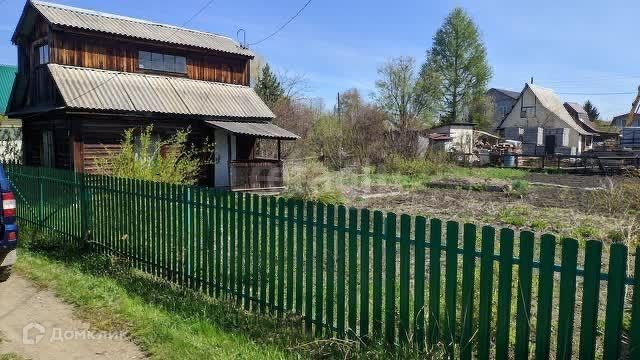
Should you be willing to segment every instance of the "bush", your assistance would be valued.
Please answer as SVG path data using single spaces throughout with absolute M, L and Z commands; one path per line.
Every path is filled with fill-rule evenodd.
M 164 140 L 154 138 L 152 124 L 136 134 L 134 129 L 125 130 L 121 144 L 120 152 L 108 150 L 108 157 L 96 159 L 97 169 L 100 174 L 126 178 L 182 184 L 195 184 L 198 179 L 201 169 L 205 162 L 201 158 L 198 151 L 192 146 L 188 144 L 189 130 L 178 130 L 171 138 Z
M 419 158 L 406 158 L 396 154 L 388 156 L 383 165 L 383 171 L 387 173 L 393 173 L 410 176 L 431 176 L 445 173 L 453 166 L 446 154 L 435 152 L 429 152 L 425 157 Z
M 285 167 L 286 171 L 285 177 L 287 189 L 283 195 L 287 197 L 297 198 L 307 201 L 315 201 L 330 204 L 342 204 L 346 201 L 343 193 L 340 189 L 335 178 L 329 174 L 329 170 L 321 163 L 316 161 L 310 161 L 298 166 L 292 165 Z
M 517 196 L 522 197 L 528 194 L 529 192 L 529 182 L 525 180 L 513 180 L 507 192 L 509 196 Z

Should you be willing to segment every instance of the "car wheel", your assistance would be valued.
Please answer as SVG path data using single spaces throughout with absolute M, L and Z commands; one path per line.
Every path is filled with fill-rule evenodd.
M 4 267 L 0 267 L 0 282 L 4 282 L 8 280 L 11 274 L 12 267 L 11 266 L 8 266 Z

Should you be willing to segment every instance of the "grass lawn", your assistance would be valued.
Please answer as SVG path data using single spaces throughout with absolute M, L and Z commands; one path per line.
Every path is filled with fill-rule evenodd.
M 342 359 L 383 359 L 400 356 L 400 353 L 391 353 L 384 347 L 374 344 L 365 350 L 359 349 L 355 342 L 333 339 L 317 339 L 303 330 L 301 319 L 291 316 L 283 318 L 245 311 L 230 301 L 214 299 L 190 290 L 183 289 L 130 268 L 120 259 L 105 256 L 81 254 L 67 248 L 53 245 L 46 240 L 30 240 L 42 237 L 25 227 L 23 231 L 23 242 L 15 269 L 17 273 L 31 280 L 37 285 L 49 288 L 64 301 L 75 306 L 77 316 L 99 330 L 127 330 L 132 340 L 152 359 L 299 359 L 303 358 Z M 437 354 L 410 352 L 401 352 L 402 359 L 432 359 L 442 357 Z
M 233 359 L 282 359 L 296 357 L 286 346 L 304 341 L 304 336 L 298 328 L 277 319 L 245 313 L 224 301 L 216 301 L 189 291 L 183 290 L 136 272 L 121 271 L 106 258 L 87 257 L 74 259 L 70 257 L 52 258 L 46 255 L 21 249 L 16 271 L 41 286 L 49 287 L 63 300 L 76 306 L 78 316 L 99 329 L 106 330 L 126 329 L 135 342 L 150 356 L 157 359 L 201 359 L 206 358 Z

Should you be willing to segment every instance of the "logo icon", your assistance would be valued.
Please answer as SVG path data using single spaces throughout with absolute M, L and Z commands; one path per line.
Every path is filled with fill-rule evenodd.
M 45 327 L 37 323 L 29 323 L 24 327 L 22 332 L 23 336 L 23 345 L 33 345 L 37 344 L 41 341 L 44 336 L 45 332 Z

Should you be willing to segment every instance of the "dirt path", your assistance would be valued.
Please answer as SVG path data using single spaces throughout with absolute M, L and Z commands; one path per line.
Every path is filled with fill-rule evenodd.
M 13 275 L 7 282 L 0 284 L 0 354 L 11 353 L 16 353 L 28 359 L 139 359 L 145 358 L 144 354 L 120 332 L 103 332 L 91 330 L 89 324 L 75 318 L 73 314 L 73 307 L 57 299 L 51 291 L 38 288 L 23 278 Z

